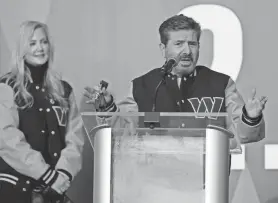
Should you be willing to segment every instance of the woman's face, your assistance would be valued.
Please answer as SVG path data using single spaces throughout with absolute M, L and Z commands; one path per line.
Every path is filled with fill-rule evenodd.
M 35 66 L 43 65 L 44 64 L 48 61 L 49 57 L 49 43 L 43 28 L 39 28 L 35 30 L 34 33 L 29 42 L 26 54 L 25 53 L 25 58 L 26 62 L 31 64 Z

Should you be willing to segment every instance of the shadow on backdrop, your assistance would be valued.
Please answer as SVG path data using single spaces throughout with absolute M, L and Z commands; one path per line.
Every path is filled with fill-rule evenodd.
M 278 197 L 274 197 L 273 199 L 270 199 L 265 202 L 266 203 L 278 203 Z

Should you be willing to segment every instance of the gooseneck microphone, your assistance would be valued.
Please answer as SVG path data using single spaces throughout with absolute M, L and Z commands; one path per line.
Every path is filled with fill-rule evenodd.
M 156 86 L 153 98 L 152 108 L 152 112 L 146 112 L 144 120 L 144 123 L 146 127 L 151 127 L 149 128 L 153 129 L 160 126 L 160 120 L 159 118 L 160 116 L 158 112 L 156 112 L 156 103 L 158 91 L 162 84 L 165 84 L 167 74 L 169 74 L 172 70 L 176 63 L 177 63 L 175 59 L 171 58 L 167 60 L 163 66 L 160 71 L 161 71 L 162 78 L 157 86 Z
M 177 63 L 175 59 L 173 58 L 171 58 L 167 60 L 161 69 L 162 77 L 161 81 L 160 81 L 155 90 L 155 92 L 153 100 L 152 112 L 155 112 L 156 110 L 156 104 L 157 94 L 159 89 L 164 82 L 165 84 L 165 77 L 171 72 L 173 68 L 176 64 Z
M 169 58 L 163 66 L 161 70 L 163 74 L 163 78 L 164 77 L 171 72 L 175 64 L 176 64 L 176 60 L 174 58 L 170 58 L 170 60 Z

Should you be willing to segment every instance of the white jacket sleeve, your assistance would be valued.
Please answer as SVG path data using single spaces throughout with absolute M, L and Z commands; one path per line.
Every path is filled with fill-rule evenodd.
M 244 104 L 245 104 L 243 99 L 237 90 L 235 82 L 231 79 L 230 79 L 226 88 L 226 107 L 227 111 L 231 116 L 227 117 L 227 121 L 228 130 L 230 130 L 242 144 L 248 143 L 257 142 L 265 138 L 265 123 L 263 118 L 261 119 L 259 123 L 253 126 L 248 124 L 243 121 L 242 116 L 243 111 L 242 111 Z
M 49 167 L 45 162 L 40 152 L 33 150 L 26 140 L 24 135 L 18 128 L 19 124 L 19 120 L 17 108 L 14 102 L 14 94 L 12 88 L 6 84 L 0 83 L 0 146 L 0 155 L 3 160 L 14 169 L 20 173 L 27 176 L 31 177 L 37 180 L 46 172 Z

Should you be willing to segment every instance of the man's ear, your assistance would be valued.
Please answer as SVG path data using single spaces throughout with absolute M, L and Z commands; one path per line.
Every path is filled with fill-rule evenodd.
M 166 46 L 162 43 L 160 43 L 159 46 L 160 50 L 162 54 L 163 58 L 167 58 L 165 57 L 166 55 L 165 50 Z

